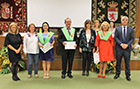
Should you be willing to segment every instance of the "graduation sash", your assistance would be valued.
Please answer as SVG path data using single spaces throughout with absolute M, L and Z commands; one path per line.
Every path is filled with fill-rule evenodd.
M 61 29 L 63 30 L 62 31 L 68 42 L 69 41 L 73 41 L 74 40 L 75 30 L 74 28 L 71 28 L 70 33 L 69 35 L 67 28 L 65 27 Z
M 107 41 L 111 34 L 111 32 L 109 31 L 104 35 L 103 36 L 103 31 L 101 30 L 97 33 L 99 33 L 99 37 L 103 40 Z
M 42 32 L 41 32 L 37 34 L 39 35 L 38 36 L 41 44 L 43 45 L 47 43 L 48 41 L 49 43 L 50 38 L 55 34 L 53 32 L 49 32 L 46 37 L 44 41 L 43 36 Z

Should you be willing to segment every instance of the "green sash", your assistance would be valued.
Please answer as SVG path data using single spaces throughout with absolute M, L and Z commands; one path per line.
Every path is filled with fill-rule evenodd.
M 101 39 L 107 41 L 111 34 L 111 32 L 109 31 L 104 35 L 102 30 L 101 30 L 98 32 Z
M 53 32 L 49 32 L 46 37 L 45 40 L 46 41 L 44 41 L 42 32 L 38 33 L 38 36 L 41 44 L 44 45 L 48 42 L 49 42 L 50 38 L 55 34 Z
M 62 27 L 62 31 L 64 35 L 68 41 L 73 41 L 74 40 L 75 30 L 74 28 L 71 28 L 70 33 L 71 33 L 70 36 L 66 27 L 64 27 L 63 29 Z

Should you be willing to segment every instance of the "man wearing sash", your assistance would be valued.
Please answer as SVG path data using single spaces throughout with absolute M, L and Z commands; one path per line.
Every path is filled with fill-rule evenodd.
M 127 16 L 123 16 L 121 19 L 122 26 L 116 28 L 115 32 L 115 36 L 114 38 L 116 42 L 115 48 L 116 50 L 116 57 L 117 61 L 116 68 L 116 76 L 115 74 L 114 79 L 116 79 L 120 76 L 121 68 L 121 63 L 122 57 L 124 57 L 125 65 L 125 71 L 126 79 L 129 81 L 131 81 L 130 74 L 131 76 L 130 71 L 130 58 L 132 47 L 131 49 L 131 44 L 133 44 L 134 40 L 134 31 L 132 27 L 127 26 L 128 22 L 128 18 Z
M 74 49 L 70 50 L 65 50 L 65 48 L 66 42 L 64 41 L 76 41 L 77 42 L 76 30 L 75 29 L 71 27 L 71 19 L 67 18 L 66 17 L 65 22 L 66 27 L 65 27 L 60 30 L 58 38 L 58 42 L 62 45 L 62 74 L 61 78 L 64 79 L 65 77 L 67 65 L 67 59 L 69 63 L 68 64 L 68 68 L 67 75 L 69 78 L 73 78 L 73 76 L 71 74 L 72 67 L 74 55 L 75 54 L 75 50 Z M 76 43 L 74 47 L 75 47 L 76 49 L 77 45 Z

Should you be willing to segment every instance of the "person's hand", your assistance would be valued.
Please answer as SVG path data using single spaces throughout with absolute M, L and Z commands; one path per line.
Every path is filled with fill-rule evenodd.
M 124 50 L 125 48 L 124 44 L 123 43 L 121 46 Z
M 53 44 L 51 44 L 49 45 L 53 47 Z
M 19 54 L 20 50 L 15 50 L 15 53 L 18 54 Z
M 64 47 L 66 44 L 64 41 L 63 43 Z
M 25 56 L 27 56 L 27 53 L 24 53 Z
M 75 44 L 74 46 L 76 49 L 77 45 L 77 44 Z
M 82 49 L 80 48 L 79 47 L 79 52 L 82 53 Z
M 128 44 L 124 44 L 125 48 L 126 50 L 128 46 Z
M 95 53 L 95 47 L 92 52 L 93 53 Z
M 42 44 L 38 45 L 43 48 L 43 45 Z
M 98 53 L 99 52 L 99 48 L 97 47 L 96 53 Z
M 128 46 L 128 44 L 123 44 L 121 45 L 123 49 L 126 49 Z

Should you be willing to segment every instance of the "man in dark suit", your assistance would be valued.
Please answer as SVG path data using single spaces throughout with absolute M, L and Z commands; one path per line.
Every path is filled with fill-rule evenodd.
M 123 16 L 121 19 L 122 26 L 116 28 L 115 32 L 115 36 L 114 38 L 116 42 L 115 48 L 116 50 L 116 57 L 117 61 L 116 68 L 116 76 L 115 74 L 114 79 L 117 79 L 120 75 L 121 69 L 121 65 L 122 57 L 124 57 L 125 65 L 125 71 L 126 79 L 129 81 L 131 81 L 130 74 L 131 76 L 130 71 L 130 59 L 131 53 L 132 47 L 131 49 L 131 44 L 133 44 L 134 40 L 134 31 L 132 27 L 127 26 L 128 22 L 128 18 L 127 16 Z
M 71 74 L 72 67 L 74 55 L 75 54 L 75 50 L 74 49 L 70 50 L 65 50 L 65 49 L 66 42 L 64 41 L 76 41 L 76 43 L 74 47 L 75 47 L 76 50 L 77 44 L 77 39 L 76 30 L 75 29 L 71 27 L 71 19 L 67 18 L 66 17 L 65 22 L 66 27 L 62 28 L 59 33 L 58 40 L 57 38 L 58 42 L 62 45 L 62 74 L 61 78 L 64 79 L 65 79 L 66 70 L 67 66 L 67 59 L 69 63 L 68 64 L 68 68 L 67 75 L 69 78 L 73 78 L 73 76 Z

